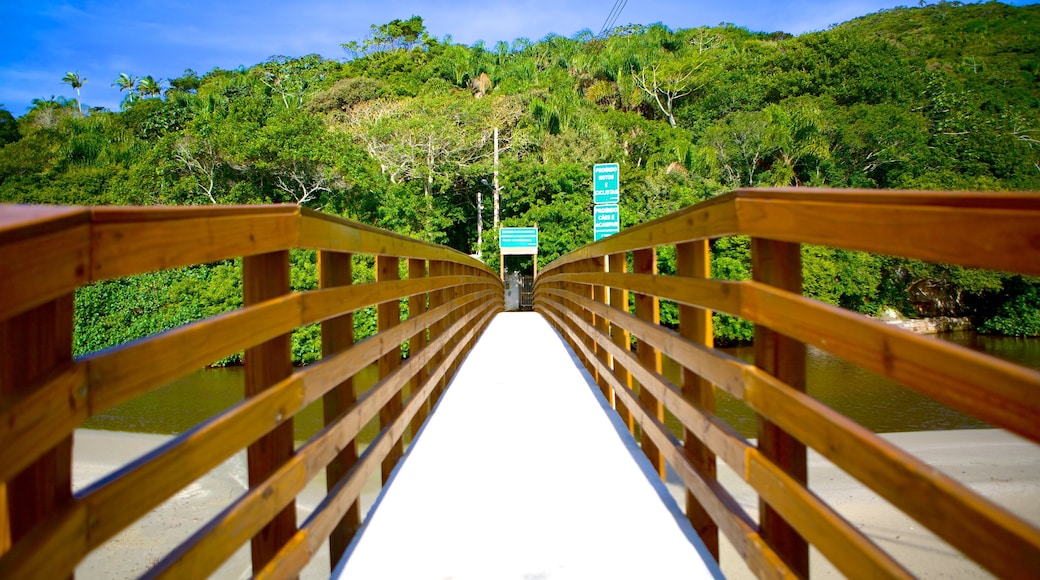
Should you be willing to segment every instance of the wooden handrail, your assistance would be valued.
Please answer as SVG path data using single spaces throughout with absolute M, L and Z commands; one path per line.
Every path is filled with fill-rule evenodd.
M 1040 530 L 804 393 L 804 345 L 812 345 L 900 383 L 947 405 L 1040 444 L 1040 373 L 958 346 L 923 337 L 801 295 L 799 244 L 805 243 L 1033 275 L 1040 272 L 1040 193 L 908 192 L 782 188 L 737 191 L 635 227 L 565 255 L 542 269 L 535 286 L 535 308 L 555 325 L 590 371 L 607 383 L 609 399 L 616 399 L 619 413 L 636 416 L 652 461 L 662 454 L 688 488 L 687 514 L 709 547 L 717 544 L 717 529 L 723 532 L 758 576 L 808 575 L 807 543 L 813 545 L 840 570 L 854 576 L 908 576 L 904 568 L 814 494 L 805 483 L 805 446 L 812 448 L 987 569 L 1003 578 L 1040 575 Z M 721 311 L 756 323 L 756 364 L 749 364 L 714 350 L 698 331 L 680 328 L 678 333 L 655 324 L 653 313 L 629 311 L 627 292 L 676 302 L 687 320 L 710 318 L 711 311 Z M 754 281 L 711 280 L 693 245 L 732 234 L 752 236 Z M 754 447 L 713 412 L 713 397 L 708 384 L 746 402 L 767 427 Z M 714 456 L 726 463 L 760 495 L 763 517 L 756 525 L 714 477 Z M 678 276 L 655 275 L 638 257 L 663 246 L 676 246 Z M 681 386 L 662 377 L 652 356 L 628 353 L 628 333 L 637 338 L 641 350 L 662 353 L 683 367 Z M 660 402 L 682 423 L 687 441 L 679 443 L 661 424 L 656 404 Z M 630 255 L 637 272 L 626 274 L 624 266 Z
M 260 206 L 197 208 L 75 208 L 0 205 L 0 447 L 0 577 L 69 576 L 87 554 L 226 459 L 249 446 L 251 488 L 148 572 L 148 576 L 208 574 L 252 537 L 254 569 L 299 570 L 316 550 L 300 553 L 298 536 L 306 530 L 306 545 L 315 546 L 331 538 L 333 566 L 361 521 L 356 506 L 364 478 L 381 462 L 391 469 L 407 427 L 417 430 L 456 367 L 495 313 L 503 309 L 503 286 L 495 273 L 460 252 L 294 206 Z M 233 258 L 246 259 L 244 307 L 75 359 L 71 357 L 73 291 L 90 282 Z M 256 377 L 256 390 L 245 399 L 73 495 L 71 491 L 71 442 L 76 428 L 96 415 L 244 349 L 248 375 Z M 288 368 L 287 337 L 295 328 L 323 322 L 323 359 L 304 368 Z M 321 290 L 288 292 L 288 254 L 291 249 L 319 250 L 322 263 Z M 408 259 L 408 279 L 351 285 L 351 259 L 353 255 L 372 255 L 389 265 Z M 328 466 L 328 496 L 299 530 L 289 512 L 303 485 Z M 328 404 L 325 428 L 294 452 L 289 425 L 294 414 L 321 398 Z M 409 342 L 410 356 L 403 366 L 390 363 L 378 384 L 358 398 L 351 377 L 380 359 L 392 361 Z M 382 304 L 387 306 L 379 334 L 354 344 L 352 312 Z M 354 441 L 362 426 L 378 415 L 382 432 L 360 458 Z M 275 451 L 255 443 L 279 430 L 283 433 Z M 409 300 L 410 317 L 395 324 L 400 300 Z M 395 404 L 407 384 L 411 385 L 409 399 Z

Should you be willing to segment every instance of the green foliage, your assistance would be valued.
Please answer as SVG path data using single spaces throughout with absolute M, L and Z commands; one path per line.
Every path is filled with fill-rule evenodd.
M 1022 336 L 1035 337 L 1040 336 L 1040 284 L 1035 280 L 1031 282 L 1019 277 L 1014 277 L 1006 286 L 1003 292 L 1004 301 L 997 309 L 995 315 L 983 322 L 979 327 L 980 332 L 1000 334 L 1011 336 Z
M 247 69 L 186 72 L 165 90 L 154 77 L 122 74 L 113 82 L 126 96 L 121 112 L 79 111 L 78 93 L 86 79 L 66 75 L 78 99 L 40 99 L 18 120 L 0 106 L 0 202 L 28 203 L 172 205 L 254 203 L 296 203 L 484 256 L 491 268 L 499 266 L 492 212 L 493 130 L 499 129 L 500 222 L 508 226 L 540 226 L 542 264 L 591 241 L 591 165 L 605 161 L 621 164 L 621 227 L 643 223 L 736 187 L 792 185 L 913 189 L 1040 190 L 1040 36 L 1035 25 L 1040 7 L 944 3 L 885 11 L 802 36 L 753 32 L 731 25 L 673 30 L 664 25 L 619 27 L 603 38 L 588 33 L 467 46 L 430 36 L 420 16 L 372 26 L 369 37 L 344 44 L 354 59 L 344 63 L 314 55 L 276 56 Z M 809 246 L 803 249 L 805 293 L 816 299 L 869 314 L 891 307 L 911 316 L 938 314 L 973 315 L 989 330 L 1027 335 L 1035 317 L 1035 286 L 1001 274 Z M 77 352 L 88 352 L 231 308 L 241 299 L 236 266 L 228 262 L 91 285 L 78 293 Z M 741 281 L 750 278 L 748 241 L 737 237 L 713 241 L 713 275 Z M 750 323 L 716 313 L 716 337 L 725 344 L 752 340 Z M 295 361 L 311 361 L 320 350 L 320 332 L 311 326 L 293 333 Z M 315 284 L 314 255 L 293 254 L 293 287 L 303 290 Z M 375 331 L 374 312 L 366 309 L 355 316 L 359 337 Z M 674 255 L 662 249 L 660 270 L 674 272 Z M 357 279 L 371 279 L 372 263 L 356 263 Z M 512 257 L 508 269 L 531 269 L 530 258 Z M 483 220 L 483 247 L 477 248 L 477 219 Z M 673 325 L 676 311 L 667 305 L 661 317 Z

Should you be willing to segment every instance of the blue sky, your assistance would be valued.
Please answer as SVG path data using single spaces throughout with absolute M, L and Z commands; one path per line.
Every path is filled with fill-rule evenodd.
M 623 6 L 615 24 L 661 22 L 673 29 L 730 23 L 756 31 L 782 31 L 794 34 L 823 29 L 858 16 L 901 5 L 916 5 L 918 0 L 714 0 L 706 3 L 694 0 L 547 0 L 480 1 L 472 0 L 322 0 L 298 2 L 263 0 L 202 2 L 181 0 L 95 1 L 7 0 L 0 23 L 0 105 L 20 117 L 35 98 L 75 97 L 75 92 L 60 80 L 69 71 L 77 71 L 88 80 L 82 89 L 83 104 L 118 109 L 121 96 L 111 82 L 123 72 L 139 77 L 149 75 L 164 79 L 180 77 L 187 67 L 202 74 L 217 67 L 226 69 L 257 64 L 274 55 L 301 56 L 314 53 L 337 60 L 346 56 L 340 45 L 351 40 L 361 40 L 368 34 L 370 25 L 421 15 L 431 34 L 439 38 L 450 35 L 456 43 L 494 42 L 522 37 L 538 40 L 553 32 L 569 37 L 586 28 L 598 33 L 614 8 Z

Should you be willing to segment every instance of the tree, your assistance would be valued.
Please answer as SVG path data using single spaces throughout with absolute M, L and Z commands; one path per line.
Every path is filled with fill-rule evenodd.
M 167 92 L 177 91 L 187 93 L 196 93 L 203 81 L 194 70 L 187 68 L 181 77 L 170 79 L 170 88 Z
M 161 95 L 163 90 L 161 84 L 161 80 L 156 80 L 153 76 L 149 75 L 138 80 L 137 85 L 137 92 L 143 97 L 152 97 Z
M 12 142 L 18 141 L 21 137 L 17 122 L 12 113 L 11 113 L 0 104 L 0 147 Z
M 81 99 L 80 90 L 87 80 L 86 78 L 81 76 L 78 71 L 74 72 L 67 72 L 61 82 L 68 84 L 75 89 L 77 96 L 77 102 L 80 114 L 83 112 Z
M 111 86 L 118 87 L 120 92 L 127 91 L 127 94 L 124 98 L 123 104 L 131 104 L 136 101 L 137 95 L 137 78 L 126 73 L 120 73 L 119 77 L 114 80 Z
M 631 74 L 636 86 L 649 96 L 665 116 L 672 127 L 677 126 L 674 110 L 679 100 L 704 87 L 710 78 L 710 73 L 706 66 L 707 60 L 670 58 L 661 63 L 654 64 L 637 72 L 633 70 Z

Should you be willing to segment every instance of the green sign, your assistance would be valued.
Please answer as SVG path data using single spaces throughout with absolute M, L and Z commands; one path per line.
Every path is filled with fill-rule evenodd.
M 499 229 L 499 243 L 501 253 L 505 255 L 514 254 L 526 255 L 537 254 L 538 238 L 538 232 L 536 227 L 504 227 Z
M 619 167 L 618 163 L 611 163 L 609 164 L 595 164 L 593 170 L 593 182 L 594 204 L 619 204 L 620 196 Z
M 603 238 L 620 232 L 619 206 L 616 204 L 604 204 L 594 206 L 594 241 L 598 241 Z

